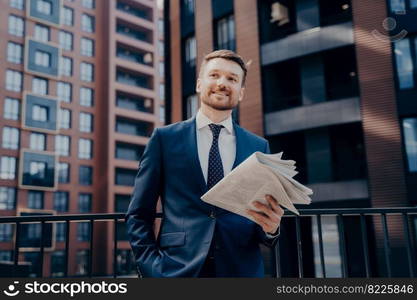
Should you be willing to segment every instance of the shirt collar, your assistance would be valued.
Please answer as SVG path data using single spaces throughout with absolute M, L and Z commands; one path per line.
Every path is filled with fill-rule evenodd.
M 233 134 L 233 126 L 232 119 L 231 115 L 226 119 L 221 122 L 217 123 L 213 122 L 199 110 L 197 113 L 196 118 L 196 125 L 198 130 L 199 130 L 207 126 L 212 123 L 218 124 L 219 125 L 223 125 L 228 132 L 229 134 Z

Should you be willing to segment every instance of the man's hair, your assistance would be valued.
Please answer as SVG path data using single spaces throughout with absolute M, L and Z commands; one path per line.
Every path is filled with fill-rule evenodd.
M 222 50 L 217 50 L 210 53 L 205 56 L 200 66 L 200 74 L 204 69 L 205 65 L 211 60 L 217 58 L 221 58 L 227 60 L 232 61 L 236 63 L 240 66 L 243 71 L 242 87 L 243 85 L 244 87 L 247 73 L 247 68 L 245 63 L 242 57 L 236 53 L 230 50 L 220 49 Z

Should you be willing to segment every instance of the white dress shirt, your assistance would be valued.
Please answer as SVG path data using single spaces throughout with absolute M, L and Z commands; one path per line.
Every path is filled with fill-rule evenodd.
M 213 139 L 213 135 L 208 125 L 212 123 L 225 126 L 220 132 L 218 143 L 224 174 L 225 177 L 232 169 L 236 155 L 236 138 L 234 132 L 232 119 L 231 115 L 226 119 L 219 123 L 215 123 L 213 122 L 199 110 L 196 116 L 196 130 L 198 154 L 200 164 L 205 180 L 207 183 L 209 154 Z

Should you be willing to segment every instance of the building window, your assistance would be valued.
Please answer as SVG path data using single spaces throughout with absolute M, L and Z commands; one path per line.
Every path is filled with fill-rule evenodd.
M 58 182 L 61 183 L 69 183 L 70 181 L 70 167 L 68 163 L 58 163 Z
M 71 58 L 67 57 L 60 57 L 59 66 L 59 74 L 64 76 L 68 76 L 68 77 L 72 76 L 72 67 L 73 63 Z
M 68 109 L 64 109 L 60 108 L 59 111 L 59 117 L 58 121 L 59 123 L 58 125 L 60 129 L 70 129 L 71 127 L 71 111 Z
M 159 87 L 159 96 L 161 100 L 164 100 L 165 98 L 165 88 L 164 84 L 160 84 Z
M 153 130 L 153 124 L 148 122 L 118 118 L 116 121 L 116 132 L 118 132 L 124 134 L 139 136 L 150 136 Z
M 19 148 L 19 129 L 11 127 L 5 127 L 3 128 L 2 141 L 2 147 L 6 149 L 13 149 L 15 150 Z
M 139 73 L 128 71 L 118 69 L 116 75 L 116 81 L 123 84 L 130 85 L 142 88 L 152 89 L 152 84 L 151 79 L 149 76 Z
M 73 9 L 64 6 L 63 8 L 62 6 L 62 23 L 65 25 L 69 26 L 73 26 L 73 19 L 74 13 Z
M 137 172 L 136 170 L 120 168 L 116 168 L 115 177 L 115 183 L 116 185 L 129 186 L 134 186 L 135 179 L 137 174 Z
M 57 211 L 58 212 L 67 212 L 68 210 L 69 197 L 69 193 L 68 192 L 60 191 L 56 191 L 58 192 L 54 192 L 53 205 L 53 209 Z
M 10 15 L 8 19 L 8 33 L 15 36 L 22 37 L 24 36 L 24 26 L 25 26 L 23 18 L 18 17 L 13 15 Z
M 48 107 L 34 104 L 32 110 L 32 120 L 46 122 L 48 119 Z
M 22 73 L 17 71 L 11 70 L 6 70 L 6 90 L 18 92 L 21 92 L 22 88 L 22 79 L 23 81 Z
M 92 157 L 92 141 L 88 139 L 84 139 L 80 138 L 79 140 L 78 149 L 78 158 L 83 159 L 91 159 Z
M 194 14 L 195 4 L 195 0 L 183 0 L 183 7 L 185 8 L 185 12 L 188 14 Z
M 51 54 L 47 52 L 39 50 L 36 50 L 35 53 L 35 64 L 38 66 L 49 68 L 51 64 Z
M 129 195 L 116 194 L 115 197 L 115 212 L 124 213 L 126 213 L 128 209 L 131 200 L 131 196 Z
M 4 119 L 15 120 L 19 120 L 20 112 L 20 101 L 17 99 L 10 98 L 6 98 L 5 100 L 4 107 Z
M 77 223 L 77 240 L 80 241 L 89 241 L 90 237 L 90 223 L 88 222 L 81 222 Z
M 21 226 L 25 228 L 25 237 L 24 235 L 25 242 L 29 243 L 33 246 L 38 246 L 40 242 L 41 228 L 41 223 L 31 224 L 24 224 Z M 29 262 L 31 266 L 28 277 L 41 277 L 40 263 L 41 257 L 39 252 L 25 252 L 24 255 L 24 261 Z
M 78 199 L 78 211 L 81 213 L 90 213 L 92 209 L 92 195 L 87 193 L 80 193 Z
M 342 259 L 340 249 L 340 237 L 337 228 L 337 221 L 335 216 L 322 216 L 321 221 L 322 225 L 323 251 L 326 258 L 325 263 L 326 277 L 338 278 L 342 277 L 342 265 L 341 263 Z M 315 278 L 323 277 L 323 274 L 320 262 L 319 235 L 318 230 L 319 230 L 316 218 L 312 218 L 312 226 L 313 244 L 315 267 Z
M 160 122 L 164 123 L 165 121 L 165 107 L 161 105 L 159 108 L 159 118 Z
M 164 34 L 164 23 L 163 19 L 158 19 L 158 28 L 160 36 L 163 36 Z
M 137 273 L 136 268 L 136 261 L 134 256 L 131 250 L 119 250 L 118 248 L 117 253 L 117 274 L 120 275 L 132 275 Z M 117 240 L 125 240 L 125 238 L 126 237 L 122 238 L 117 237 Z M 119 224 L 117 225 L 121 225 L 123 224 Z M 117 231 L 120 232 L 122 231 Z
M 147 20 L 152 21 L 152 10 L 150 7 L 147 9 L 143 7 L 134 5 L 127 2 L 118 0 L 117 3 L 116 8 L 121 11 L 128 14 Z
M 198 98 L 196 94 L 189 96 L 186 98 L 187 112 L 187 118 L 190 118 L 197 114 L 198 108 Z
M 0 187 L 0 210 L 11 210 L 15 209 L 16 205 L 16 190 L 15 188 L 7 187 Z
M 162 57 L 164 56 L 164 43 L 161 41 L 159 41 L 158 46 L 159 56 Z
M 57 222 L 56 225 L 56 233 L 55 238 L 56 236 L 56 241 L 59 242 L 65 241 L 66 237 L 66 223 L 61 222 Z
M 16 171 L 16 158 L 14 157 L 2 156 L 0 160 L 0 179 L 11 179 L 11 180 L 15 179 Z
M 117 91 L 116 98 L 116 103 L 117 107 L 118 107 L 130 110 L 140 111 L 144 112 L 153 113 L 153 104 L 151 99 L 138 96 L 130 95 L 118 92 Z
M 94 24 L 95 22 L 94 17 L 86 14 L 82 14 L 81 25 L 83 31 L 91 33 L 94 32 L 94 28 L 95 24 Z
M 12 63 L 21 64 L 23 60 L 23 46 L 20 44 L 15 43 L 11 42 L 8 42 L 7 53 L 7 61 Z
M 152 43 L 152 31 L 143 28 L 137 27 L 132 26 L 132 25 L 120 22 L 118 22 L 116 26 L 116 33 L 124 35 L 130 38 L 142 41 L 149 43 Z
M 60 31 L 59 34 L 59 45 L 64 49 L 70 51 L 73 49 L 73 36 L 71 33 L 63 31 Z
M 408 164 L 408 172 L 417 172 L 417 118 L 405 118 L 402 123 L 403 123 L 404 141 Z
M 406 10 L 406 5 L 405 1 L 407 0 L 390 0 L 390 7 L 391 11 L 395 13 L 398 12 L 405 12 Z
M 83 62 L 80 65 L 80 71 L 81 79 L 82 81 L 91 82 L 94 80 L 94 68 L 92 64 Z
M 30 149 L 35 150 L 44 151 L 46 148 L 46 135 L 41 133 L 31 133 L 30 136 Z
M 142 154 L 144 150 L 144 146 L 125 143 L 119 142 L 117 142 L 116 145 L 115 157 L 119 159 L 130 160 L 135 161 L 139 161 Z
M 51 258 L 51 276 L 54 277 L 62 277 L 66 274 L 64 274 L 66 260 L 65 262 L 65 252 L 63 251 L 56 251 L 52 253 Z
M 165 63 L 161 62 L 159 64 L 159 74 L 162 79 L 164 76 L 164 64 Z
M 44 193 L 41 191 L 28 191 L 28 205 L 27 203 L 28 208 L 35 209 L 43 209 L 44 207 Z
M 32 178 L 41 179 L 39 180 L 45 179 L 46 175 L 46 163 L 41 161 L 31 161 L 30 164 L 30 172 L 29 172 Z
M 229 16 L 221 19 L 215 22 L 215 49 L 228 49 L 234 51 L 236 50 L 235 39 L 235 30 L 234 15 Z
M 413 61 L 411 51 L 411 42 L 410 38 L 405 38 L 394 43 L 394 48 L 396 64 L 397 77 L 400 89 L 412 89 L 415 85 L 413 76 L 414 72 Z M 416 50 L 417 48 L 417 38 L 415 39 L 416 43 Z
M 324 68 L 325 79 L 326 99 L 327 101 L 331 100 L 344 99 L 352 97 L 357 97 L 359 94 L 359 89 L 357 77 L 356 60 L 355 51 L 353 47 L 342 47 L 337 49 L 332 50 L 322 53 Z M 344 59 L 340 61 L 340 57 L 344 57 Z
M 196 46 L 196 40 L 194 36 L 193 37 L 187 38 L 185 41 L 185 57 L 186 63 L 187 63 L 191 66 L 195 66 L 196 62 L 196 57 L 197 53 Z
M 62 82 L 57 82 L 57 96 L 60 101 L 69 102 L 71 102 L 72 96 L 72 86 L 70 83 Z
M 320 26 L 322 27 L 336 24 L 351 21 L 352 19 L 352 15 L 351 0 L 334 0 L 330 2 L 326 0 L 319 0 L 319 6 Z
M 57 135 L 55 138 L 55 153 L 56 151 L 58 155 L 66 156 L 69 156 L 70 154 L 70 138 L 69 136 Z
M 80 114 L 79 123 L 79 130 L 82 132 L 92 132 L 93 130 L 93 115 L 88 113 L 81 112 Z
M 48 42 L 50 39 L 50 28 L 46 26 L 37 24 L 35 25 L 34 34 L 34 38 L 39 41 L 46 42 Z
M 0 223 L 0 242 L 5 242 L 10 241 L 12 240 L 13 232 L 13 225 L 11 224 L 6 224 L 2 223 L 1 225 Z
M 36 94 L 43 95 L 47 95 L 48 93 L 48 80 L 46 79 L 41 78 L 37 77 L 34 77 L 32 80 L 32 92 Z
M 37 0 L 36 5 L 36 10 L 40 13 L 47 15 L 51 15 L 52 13 L 52 4 L 50 1 L 42 0 Z
M 46 135 L 41 133 L 31 133 L 30 136 L 30 149 L 35 150 L 44 151 L 46 148 Z
M 91 88 L 81 87 L 80 90 L 80 105 L 84 106 L 89 107 L 93 106 L 93 91 Z
M 24 4 L 25 0 L 9 0 L 10 7 L 15 8 L 21 10 L 25 9 L 24 8 Z
M 91 39 L 85 38 L 81 38 L 81 55 L 87 56 L 90 57 L 94 56 L 94 41 Z
M 93 179 L 93 168 L 89 166 L 80 166 L 79 169 L 79 184 L 84 185 L 92 185 Z
M 95 7 L 95 1 L 93 0 L 82 0 L 82 6 L 89 9 L 94 9 Z
M 87 250 L 79 250 L 77 251 L 76 260 L 77 265 L 76 274 L 79 275 L 86 275 L 88 270 L 89 260 L 89 251 Z

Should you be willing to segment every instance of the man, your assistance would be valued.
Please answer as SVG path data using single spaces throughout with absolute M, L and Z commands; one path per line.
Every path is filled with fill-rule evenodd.
M 267 205 L 258 202 L 255 206 L 258 211 L 248 210 L 249 214 L 255 219 L 256 223 L 241 216 L 203 202 L 200 198 L 203 194 L 255 151 L 269 152 L 269 146 L 266 140 L 243 129 L 233 122 L 231 116 L 232 111 L 243 98 L 247 70 L 245 64 L 240 56 L 230 50 L 218 50 L 207 55 L 202 63 L 196 89 L 201 101 L 200 110 L 195 117 L 186 121 L 155 129 L 143 154 L 136 179 L 132 199 L 126 217 L 127 228 L 131 245 L 137 264 L 139 275 L 143 277 L 264 277 L 262 258 L 259 247 L 260 242 L 271 246 L 278 236 L 278 230 L 283 212 L 273 197 L 266 195 Z M 162 198 L 163 214 L 159 237 L 155 237 L 153 229 L 158 197 Z

